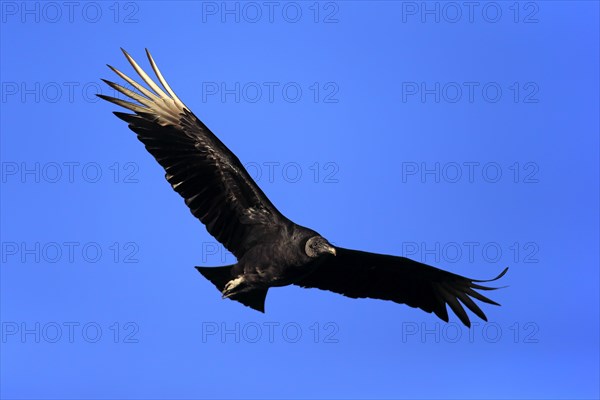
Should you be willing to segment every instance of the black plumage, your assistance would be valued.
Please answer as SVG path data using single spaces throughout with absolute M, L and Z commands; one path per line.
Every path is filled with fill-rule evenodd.
M 138 92 L 133 91 L 115 83 L 104 80 L 108 85 L 138 103 L 104 95 L 99 97 L 135 112 L 133 114 L 114 112 L 136 133 L 138 138 L 166 171 L 166 178 L 176 192 L 180 194 L 191 211 L 206 227 L 209 233 L 225 246 L 237 259 L 237 264 L 220 267 L 196 267 L 203 276 L 209 280 L 221 291 L 224 298 L 231 298 L 262 312 L 269 287 L 290 285 L 327 290 L 353 298 L 371 298 L 389 300 L 434 313 L 444 321 L 448 321 L 446 303 L 466 326 L 470 326 L 469 318 L 462 304 L 485 321 L 487 317 L 472 299 L 491 304 L 498 304 L 474 290 L 494 289 L 478 284 L 499 279 L 508 269 L 490 281 L 478 281 L 448 272 L 402 257 L 377 254 L 335 247 L 315 231 L 296 224 L 281 214 L 252 179 L 240 161 L 179 99 L 164 79 L 148 51 L 147 56 L 162 88 L 157 85 L 123 49 L 125 56 L 148 87 L 144 87 L 113 67 L 108 66 Z

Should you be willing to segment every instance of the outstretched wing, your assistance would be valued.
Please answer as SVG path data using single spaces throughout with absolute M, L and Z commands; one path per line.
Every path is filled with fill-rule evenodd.
M 183 198 L 193 214 L 205 224 L 208 231 L 239 259 L 262 235 L 275 229 L 287 219 L 277 210 L 250 176 L 239 160 L 178 98 L 163 77 L 147 49 L 146 51 L 150 64 L 163 88 L 159 87 L 139 66 L 128 53 L 123 50 L 124 54 L 135 70 L 149 88 L 144 87 L 113 67 L 108 66 L 138 92 L 130 90 L 118 84 L 104 80 L 111 87 L 137 103 L 103 95 L 98 96 L 132 111 L 136 114 L 114 112 L 118 117 L 126 121 L 146 148 L 166 170 L 166 178 L 171 185 Z
M 471 298 L 490 304 L 500 305 L 474 290 L 489 290 L 496 289 L 480 285 L 473 282 L 490 282 L 498 279 L 506 273 L 508 267 L 494 279 L 484 281 L 471 279 L 426 265 L 406 258 L 358 251 L 340 248 L 336 248 L 337 256 L 328 257 L 316 270 L 295 284 L 302 287 L 323 289 L 338 293 L 351 298 L 369 298 L 389 300 L 421 309 L 429 313 L 433 312 L 444 321 L 448 322 L 447 304 L 467 327 L 470 327 L 470 320 L 461 303 L 486 322 L 486 316 Z

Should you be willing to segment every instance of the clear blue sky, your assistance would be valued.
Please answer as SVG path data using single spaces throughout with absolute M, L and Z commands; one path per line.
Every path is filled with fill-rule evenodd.
M 104 2 L 1 2 L 1 310 L 0 395 L 4 398 L 230 398 L 599 398 L 599 335 L 599 49 L 598 2 L 405 2 Z M 314 228 L 338 246 L 402 255 L 475 278 L 490 278 L 509 265 L 505 289 L 490 294 L 502 307 L 484 306 L 490 322 L 477 321 L 469 331 L 454 317 L 448 325 L 419 310 L 382 301 L 348 299 L 331 293 L 290 287 L 270 291 L 264 315 L 225 299 L 192 267 L 230 264 L 236 260 L 214 241 L 165 181 L 163 171 L 123 123 L 110 113 L 119 107 L 96 100 L 95 93 L 113 94 L 99 78 L 118 79 L 104 64 L 132 73 L 119 49 L 122 45 L 146 68 L 144 50 L 147 46 L 178 96 L 236 153 L 278 208 L 297 223 Z

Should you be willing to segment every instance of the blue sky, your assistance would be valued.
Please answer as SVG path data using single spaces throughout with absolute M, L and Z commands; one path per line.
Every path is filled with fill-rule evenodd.
M 4 398 L 226 398 L 599 398 L 599 226 L 599 8 L 597 2 L 277 2 L 2 2 L 1 7 L 1 287 L 0 395 Z M 225 299 L 193 267 L 197 265 L 217 266 L 236 262 L 192 216 L 164 179 L 164 172 L 122 122 L 110 113 L 119 107 L 96 100 L 95 93 L 114 94 L 99 79 L 119 80 L 104 64 L 132 73 L 118 47 L 125 48 L 147 69 L 144 48 L 148 47 L 174 91 L 238 156 L 276 206 L 294 222 L 313 228 L 338 246 L 406 256 L 477 279 L 491 278 L 507 266 L 511 267 L 501 283 L 509 286 L 491 294 L 503 307 L 484 306 L 489 322 L 477 320 L 469 331 L 455 317 L 447 324 L 417 309 L 377 300 L 353 300 L 322 291 L 289 287 L 270 290 L 264 315 Z

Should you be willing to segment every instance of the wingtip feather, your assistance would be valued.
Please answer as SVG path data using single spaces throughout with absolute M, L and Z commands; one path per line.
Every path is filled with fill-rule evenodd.
M 146 54 L 150 64 L 157 78 L 160 83 L 170 96 L 173 101 L 174 101 L 176 105 L 182 109 L 186 109 L 186 107 L 183 103 L 178 97 L 167 82 L 157 65 L 153 58 L 148 49 L 146 49 Z
M 128 53 L 124 51 L 125 56 L 131 65 L 137 73 L 148 86 L 154 91 L 156 95 L 162 98 L 168 97 L 164 91 L 155 83 L 139 65 Z
M 503 277 L 507 272 L 509 268 L 510 267 L 506 267 L 499 275 L 494 278 L 485 280 L 479 280 L 471 279 L 472 282 L 492 282 L 497 280 Z
M 136 112 L 142 112 L 147 110 L 145 108 L 130 102 L 125 101 L 120 99 L 105 95 L 101 94 L 97 94 L 97 96 L 104 100 L 108 101 L 112 103 Z

